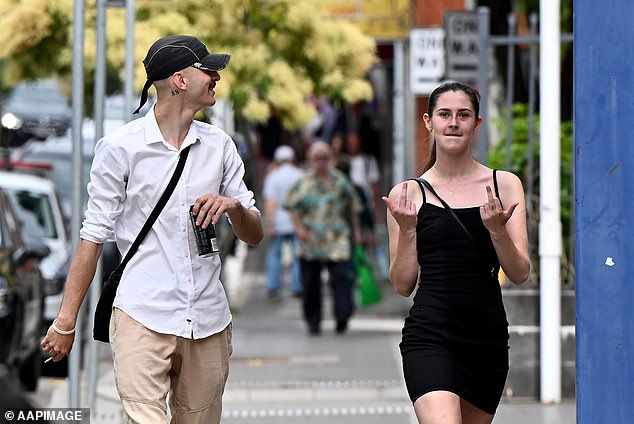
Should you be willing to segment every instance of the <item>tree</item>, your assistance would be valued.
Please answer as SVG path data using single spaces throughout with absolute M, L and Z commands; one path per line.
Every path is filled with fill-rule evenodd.
M 496 35 L 508 35 L 508 30 L 507 16 L 512 12 L 516 14 L 518 18 L 526 18 L 533 13 L 539 14 L 540 0 L 478 0 L 477 5 L 490 7 L 490 16 L 491 34 Z M 572 43 L 562 43 L 561 48 L 561 120 L 572 120 L 573 67 L 573 58 Z M 528 85 L 527 74 L 522 72 L 522 64 L 520 59 L 521 51 L 515 56 L 516 66 L 515 80 L 512 82 L 515 95 L 514 102 L 528 102 Z M 560 29 L 562 34 L 573 32 L 573 0 L 561 0 L 560 11 Z M 502 70 L 506 69 L 507 49 L 499 47 L 494 50 L 498 69 Z M 505 86 L 510 85 L 506 80 L 506 72 L 502 71 L 499 75 Z
M 562 259 L 562 278 L 567 283 L 574 282 L 574 260 L 571 246 L 574 241 L 573 222 L 573 160 L 573 121 L 562 121 L 560 129 L 560 141 L 561 161 L 560 168 L 561 188 L 560 205 L 564 251 Z M 511 155 L 511 168 L 506 170 L 513 172 L 520 178 L 525 188 L 528 187 L 529 179 L 528 164 L 531 154 L 533 164 L 539 164 L 540 145 L 539 134 L 535 134 L 534 144 L 531 152 L 528 140 L 529 129 L 528 108 L 527 104 L 513 104 L 512 136 Z M 538 238 L 539 214 L 539 169 L 532 175 L 534 191 L 531 197 L 526 198 L 528 212 L 529 252 L 535 267 L 539 265 Z M 488 165 L 493 168 L 504 169 L 506 161 L 506 127 L 509 123 L 501 118 L 497 118 L 496 123 L 504 137 L 488 153 Z M 534 117 L 534 128 L 539 128 L 540 117 L 538 113 Z
M 324 14 L 321 1 L 314 0 L 137 0 L 137 19 L 135 29 L 136 58 L 135 85 L 139 89 L 144 85 L 145 74 L 141 61 L 149 46 L 158 38 L 172 34 L 189 34 L 197 36 L 214 52 L 232 53 L 231 65 L 221 73 L 222 80 L 217 89 L 218 96 L 231 99 L 238 113 L 255 122 L 266 122 L 272 106 L 278 111 L 284 126 L 291 130 L 303 127 L 315 114 L 315 107 L 305 100 L 312 95 L 325 95 L 336 101 L 354 102 L 371 98 L 372 90 L 364 75 L 377 60 L 374 39 L 363 34 L 350 23 L 328 19 Z M 72 0 L 0 0 L 0 24 L 4 29 L 0 35 L 0 42 L 3 46 L 0 56 L 5 62 L 4 82 L 10 86 L 21 79 L 39 77 L 54 74 L 69 82 L 71 68 Z M 125 10 L 119 8 L 107 10 L 108 70 L 122 79 L 125 54 Z M 92 83 L 95 59 L 95 4 L 89 0 L 86 6 L 85 67 L 88 86 Z

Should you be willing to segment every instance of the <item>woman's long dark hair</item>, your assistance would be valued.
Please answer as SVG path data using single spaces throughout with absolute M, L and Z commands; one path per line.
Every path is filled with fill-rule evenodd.
M 433 112 L 436 106 L 439 96 L 444 93 L 450 91 L 455 91 L 453 92 L 461 91 L 465 92 L 469 97 L 473 106 L 476 118 L 479 116 L 479 110 L 480 96 L 477 90 L 465 84 L 458 82 L 448 82 L 439 86 L 433 90 L 429 97 L 427 113 L 431 118 L 433 116 Z M 428 161 L 424 167 L 423 173 L 427 172 L 436 162 L 436 143 L 434 138 Z

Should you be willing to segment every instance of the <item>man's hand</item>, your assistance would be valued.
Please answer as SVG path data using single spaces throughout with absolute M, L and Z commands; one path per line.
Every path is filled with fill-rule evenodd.
M 207 194 L 200 197 L 194 202 L 193 213 L 196 218 L 196 224 L 206 229 L 211 224 L 216 224 L 219 220 L 222 214 L 226 212 L 230 214 L 232 211 L 236 211 L 243 207 L 237 199 L 216 195 Z
M 70 353 L 74 340 L 75 333 L 69 334 L 60 334 L 53 328 L 57 323 L 51 325 L 47 331 L 45 338 L 42 340 L 41 345 L 44 351 L 51 357 L 54 362 L 57 362 L 61 360 Z M 57 327 L 64 332 L 68 330 L 62 327 Z

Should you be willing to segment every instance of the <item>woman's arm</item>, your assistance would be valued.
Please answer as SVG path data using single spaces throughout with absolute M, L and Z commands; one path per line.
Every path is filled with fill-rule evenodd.
M 412 293 L 416 285 L 418 274 L 418 266 L 416 241 L 417 207 L 413 200 L 421 196 L 408 195 L 408 191 L 413 192 L 415 184 L 406 181 L 394 187 L 388 197 L 382 197 L 387 206 L 387 223 L 389 243 L 390 261 L 389 278 L 397 293 L 406 297 Z
M 526 220 L 526 211 L 524 191 L 521 182 L 517 176 L 508 172 L 498 172 L 501 196 L 510 207 L 504 211 L 499 201 L 491 192 L 491 188 L 487 185 L 487 194 L 489 201 L 481 209 L 481 215 L 484 225 L 488 229 L 500 264 L 505 274 L 514 284 L 519 285 L 525 282 L 528 278 L 530 270 L 530 259 L 528 253 L 528 244 Z

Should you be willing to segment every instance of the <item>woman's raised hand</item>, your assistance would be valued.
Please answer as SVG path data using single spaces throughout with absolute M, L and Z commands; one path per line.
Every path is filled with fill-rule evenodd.
M 500 201 L 497 197 L 494 197 L 490 186 L 487 184 L 486 189 L 488 201 L 480 207 L 480 215 L 484 225 L 490 233 L 498 232 L 504 230 L 506 224 L 512 215 L 519 203 L 514 203 L 506 210 L 503 209 Z
M 408 196 L 408 182 L 402 182 L 400 193 L 398 195 L 394 189 L 390 195 L 390 198 L 383 196 L 382 198 L 392 216 L 398 224 L 401 229 L 415 227 L 417 222 L 417 210 L 416 205 L 412 202 Z

